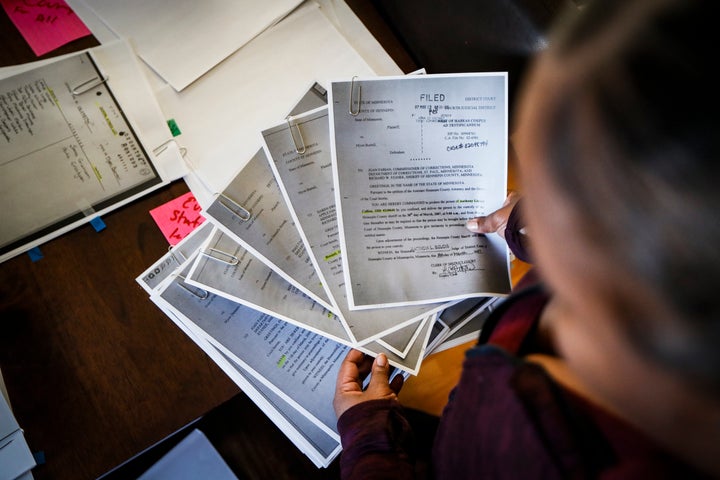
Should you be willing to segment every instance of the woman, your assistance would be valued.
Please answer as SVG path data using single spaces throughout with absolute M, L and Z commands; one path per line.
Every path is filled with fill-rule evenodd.
M 436 478 L 671 478 L 720 477 L 720 295 L 714 291 L 720 282 L 720 160 L 717 135 L 717 89 L 714 78 L 716 2 L 687 0 L 605 0 L 588 4 L 570 23 L 561 23 L 547 50 L 536 60 L 515 113 L 519 167 L 523 196 L 521 210 L 512 194 L 503 208 L 488 217 L 469 220 L 468 229 L 483 234 L 501 233 L 516 251 L 529 243 L 535 266 L 484 329 L 477 347 L 468 350 L 461 377 L 443 413 L 434 444 L 432 462 Z M 343 444 L 341 463 L 343 478 L 412 478 L 414 473 L 411 429 L 395 396 L 401 383 L 388 384 L 387 359 L 381 354 L 373 361 L 351 350 L 340 369 L 334 403 Z M 362 392 L 361 379 L 371 372 L 370 386 Z M 520 210 L 527 226 L 517 221 Z

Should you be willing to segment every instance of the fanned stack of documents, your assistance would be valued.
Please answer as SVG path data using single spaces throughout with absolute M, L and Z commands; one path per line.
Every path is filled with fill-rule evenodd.
M 510 288 L 508 254 L 502 239 L 465 232 L 465 219 L 497 209 L 504 201 L 506 166 L 506 74 L 464 74 L 373 77 L 330 82 L 330 92 L 316 82 L 282 120 L 258 132 L 263 144 L 202 210 L 207 221 L 138 278 L 153 301 L 211 356 L 317 466 L 327 466 L 341 450 L 332 403 L 338 366 L 351 347 L 373 356 L 385 352 L 397 375 L 416 375 L 426 354 L 476 336 L 485 318 Z M 357 96 L 349 95 L 347 87 L 357 89 Z
M 507 74 L 404 75 L 344 3 L 337 0 L 251 2 L 175 2 L 147 1 L 71 0 L 72 7 L 104 45 L 92 51 L 14 71 L 6 91 L 28 92 L 33 111 L 63 117 L 42 147 L 57 150 L 70 172 L 61 194 L 53 197 L 41 181 L 30 182 L 31 190 L 13 188 L 44 169 L 50 179 L 60 175 L 38 160 L 35 172 L 19 166 L 37 152 L 17 150 L 0 165 L 12 180 L 1 191 L 26 210 L 29 196 L 47 195 L 45 203 L 59 207 L 30 209 L 31 216 L 14 215 L 1 246 L 10 256 L 76 224 L 78 216 L 87 219 L 183 175 L 207 220 L 136 278 L 155 304 L 223 369 L 316 466 L 327 466 L 341 451 L 332 404 L 337 370 L 348 349 L 355 348 L 373 356 L 385 352 L 397 375 L 416 375 L 426 354 L 476 336 L 485 318 L 510 289 L 508 250 L 500 238 L 470 234 L 463 226 L 466 219 L 495 210 L 505 200 L 507 164 Z M 94 191 L 73 189 L 93 179 Z M 12 136 L 31 135 L 29 125 Z

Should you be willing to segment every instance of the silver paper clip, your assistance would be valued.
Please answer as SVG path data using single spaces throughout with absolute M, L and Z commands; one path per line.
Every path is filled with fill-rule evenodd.
M 293 125 L 291 122 L 291 116 L 287 116 L 286 119 L 288 126 L 290 134 L 294 144 L 296 153 L 300 154 L 304 154 L 306 152 L 306 148 L 305 143 L 298 125 L 295 122 L 295 128 L 297 131 L 297 135 L 300 141 L 300 146 L 298 146 L 298 142 L 295 135 L 293 133 Z
M 218 193 L 219 198 L 218 199 L 219 203 L 233 214 L 237 216 L 243 222 L 247 221 L 251 219 L 251 213 L 241 205 L 224 194 L 222 193 Z M 229 205 L 222 200 L 225 199 L 232 205 Z
M 169 246 L 168 251 L 170 253 L 171 257 L 178 265 L 182 265 L 186 260 L 187 262 L 187 257 L 180 251 L 178 249 L 177 253 L 182 257 L 183 261 L 182 262 L 175 256 L 175 252 L 174 247 L 175 246 Z
M 176 275 L 183 281 L 176 284 L 191 294 L 203 300 L 206 299 L 209 295 L 207 291 L 196 287 L 192 287 L 192 288 L 184 283 L 186 281 L 186 277 L 182 275 L 178 274 Z
M 205 256 L 214 260 L 233 266 L 238 264 L 239 260 L 236 256 L 220 250 L 214 248 L 210 248 L 207 250 L 200 250 L 200 253 Z M 218 258 L 222 256 L 224 258 Z
M 157 156 L 167 150 L 168 146 L 171 142 L 177 142 L 175 138 L 171 138 L 153 149 L 153 154 Z M 181 147 L 178 143 L 178 147 L 182 157 L 185 157 L 187 153 L 187 148 L 182 146 Z
M 355 79 L 358 76 L 353 76 L 351 80 L 349 100 L 349 114 L 353 116 L 357 116 L 360 112 L 361 106 L 361 85 L 357 85 L 357 102 L 358 106 L 356 111 L 353 111 L 353 99 L 355 87 Z
M 77 96 L 87 92 L 96 87 L 108 81 L 109 77 L 107 75 L 102 78 L 98 77 L 95 77 L 80 84 L 71 90 L 72 96 Z

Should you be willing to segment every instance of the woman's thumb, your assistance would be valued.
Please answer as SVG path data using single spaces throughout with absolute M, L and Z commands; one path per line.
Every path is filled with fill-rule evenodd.
M 389 381 L 389 370 L 388 359 L 384 353 L 378 354 L 373 363 L 371 380 L 370 381 L 370 385 L 387 385 Z

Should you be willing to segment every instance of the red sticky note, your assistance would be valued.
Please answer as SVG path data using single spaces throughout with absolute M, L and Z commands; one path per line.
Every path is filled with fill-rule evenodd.
M 36 55 L 40 56 L 57 48 L 71 41 L 92 34 L 89 30 L 64 0 L 0 0 L 1 5 L 30 46 Z
M 154 209 L 149 212 L 161 230 L 170 245 L 175 245 L 186 236 L 206 220 L 201 214 L 201 208 L 191 191 L 181 196 Z

